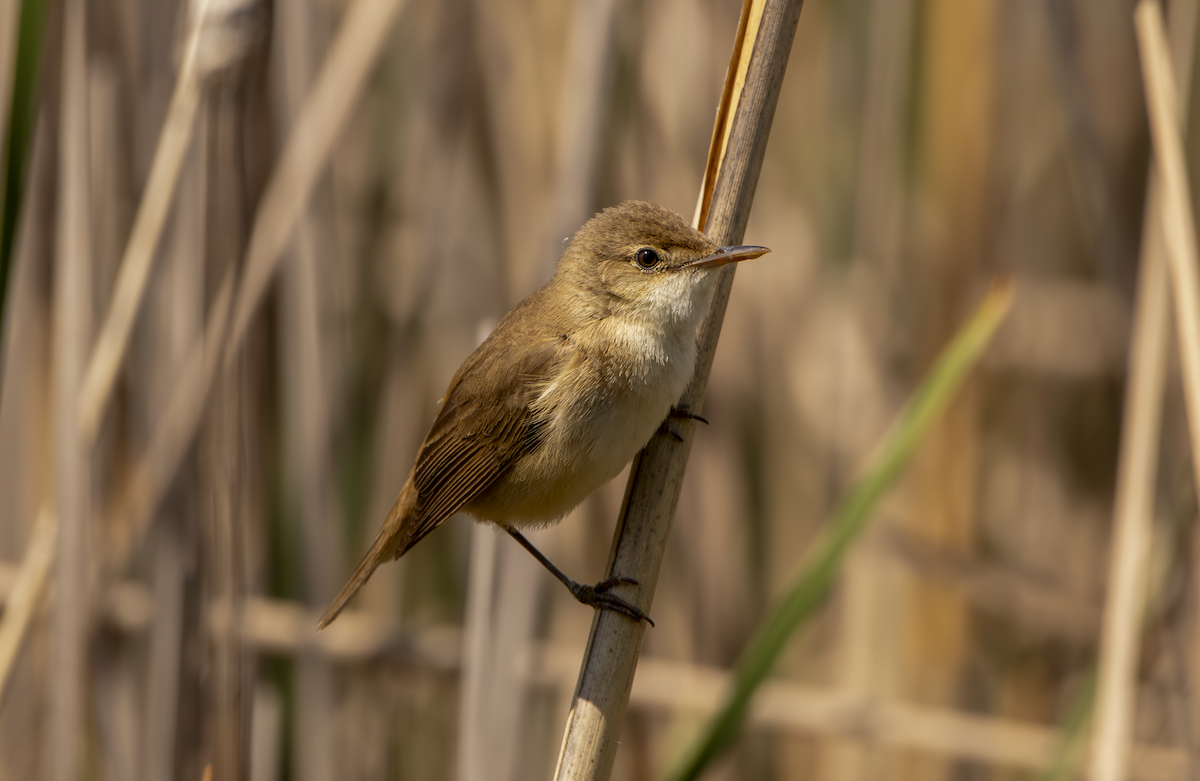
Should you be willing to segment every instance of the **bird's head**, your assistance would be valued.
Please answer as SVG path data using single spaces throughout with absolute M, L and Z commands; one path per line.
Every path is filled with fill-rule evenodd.
M 721 247 L 687 224 L 682 217 L 670 209 L 640 201 L 626 201 L 595 216 L 578 230 L 559 261 L 555 276 L 572 289 L 583 305 L 614 315 L 679 319 L 699 319 L 712 289 L 714 270 L 726 264 L 758 257 L 770 251 L 762 246 Z

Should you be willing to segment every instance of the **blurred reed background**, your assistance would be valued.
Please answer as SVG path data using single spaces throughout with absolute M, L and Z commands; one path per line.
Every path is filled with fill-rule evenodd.
M 563 239 L 596 210 L 627 198 L 651 199 L 691 216 L 739 11 L 737 0 L 208 1 L 198 37 L 186 2 L 159 0 L 0 0 L 0 120 L 4 145 L 0 426 L 0 779 L 199 779 L 211 764 L 213 779 L 524 779 L 550 776 L 591 616 L 510 540 L 458 518 L 373 579 L 344 617 L 318 636 L 315 619 L 363 553 L 401 485 L 450 375 L 505 311 L 547 279 Z M 795 641 L 736 750 L 709 773 L 712 779 L 1004 779 L 1034 777 L 1051 762 L 1062 726 L 1089 691 L 1100 632 L 1150 145 L 1129 0 L 807 0 L 746 239 L 774 250 L 739 270 L 682 498 L 613 778 L 654 779 L 673 764 L 719 698 L 726 672 L 908 393 L 996 274 L 1014 276 L 1015 308 L 988 357 L 852 556 L 822 617 Z M 1196 505 L 1178 371 L 1172 364 L 1164 406 L 1150 590 L 1138 676 L 1134 778 L 1195 778 L 1200 726 L 1200 625 L 1196 620 Z M 535 541 L 578 580 L 600 579 L 624 485 L 620 477 Z M 102 330 L 136 312 L 109 392 L 91 354 Z M 150 260 L 143 295 L 119 267 Z

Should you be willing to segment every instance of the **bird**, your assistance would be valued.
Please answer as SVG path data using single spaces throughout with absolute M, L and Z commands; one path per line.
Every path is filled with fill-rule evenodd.
M 453 375 L 405 483 L 366 555 L 318 622 L 318 630 L 326 629 L 384 561 L 399 558 L 451 516 L 461 512 L 505 530 L 565 585 L 580 602 L 652 623 L 643 611 L 609 591 L 628 578 L 612 577 L 592 586 L 573 581 L 530 543 L 520 530 L 551 526 L 622 469 L 666 424 L 668 417 L 705 420 L 677 404 L 693 374 L 698 353 L 697 330 L 707 313 L 720 266 L 758 257 L 770 251 L 762 246 L 719 246 L 669 208 L 634 199 L 606 209 L 589 219 L 566 244 L 550 280 L 512 309 Z

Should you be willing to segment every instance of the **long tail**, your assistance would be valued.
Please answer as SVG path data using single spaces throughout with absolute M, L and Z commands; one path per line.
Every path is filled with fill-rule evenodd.
M 396 557 L 401 536 L 402 524 L 409 508 L 405 500 L 407 492 L 407 485 L 397 499 L 368 552 L 364 557 L 348 581 L 319 620 L 317 630 L 321 631 L 337 618 L 346 605 L 369 579 L 377 567 L 385 561 Z

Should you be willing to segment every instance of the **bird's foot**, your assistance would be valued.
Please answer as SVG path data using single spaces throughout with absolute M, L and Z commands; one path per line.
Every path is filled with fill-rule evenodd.
M 639 622 L 644 620 L 654 627 L 654 623 L 643 611 L 610 592 L 613 587 L 622 583 L 637 585 L 637 581 L 631 578 L 614 576 L 601 581 L 593 586 L 576 582 L 570 578 L 525 538 L 519 531 L 511 527 L 502 527 L 562 583 L 566 586 L 578 601 L 595 609 L 609 609 L 623 614 Z
M 684 404 L 671 407 L 667 416 L 663 421 L 659 428 L 660 433 L 668 434 L 678 441 L 683 442 L 683 437 L 675 431 L 669 427 L 669 422 L 672 418 L 697 421 L 706 424 L 710 424 L 707 419 L 700 415 L 690 412 L 689 405 Z
M 619 577 L 610 577 L 594 585 L 583 584 L 573 581 L 569 582 L 568 587 L 573 595 L 579 602 L 597 609 L 607 609 L 620 613 L 640 622 L 644 620 L 653 627 L 654 623 L 643 611 L 609 591 L 612 587 L 622 583 L 637 585 L 637 581 L 631 578 Z

